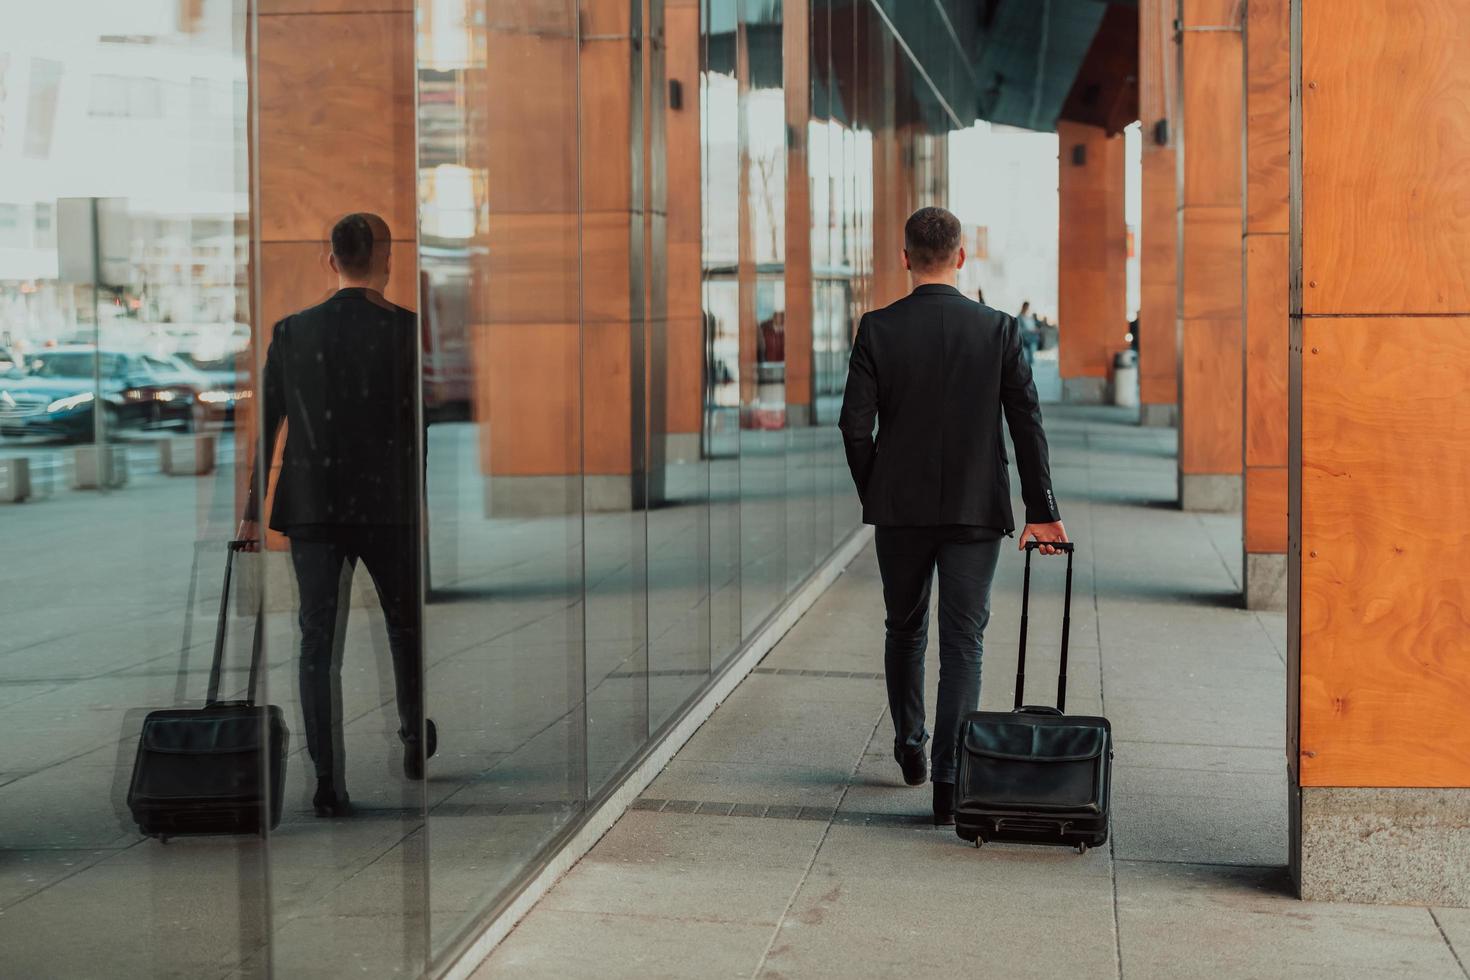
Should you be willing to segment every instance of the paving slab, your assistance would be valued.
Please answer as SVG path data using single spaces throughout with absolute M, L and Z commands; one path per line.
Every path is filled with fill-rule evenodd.
M 1147 980 L 1191 976 L 1280 978 L 1284 980 L 1396 977 L 1429 980 L 1463 980 L 1464 974 L 1429 910 L 1423 908 L 1304 903 L 1292 897 L 1282 868 L 1246 868 L 1150 863 L 1119 862 L 1117 874 L 1119 932 L 1123 977 Z

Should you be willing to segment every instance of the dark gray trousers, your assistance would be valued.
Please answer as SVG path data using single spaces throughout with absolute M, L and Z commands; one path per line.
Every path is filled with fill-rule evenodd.
M 930 770 L 934 782 L 955 782 L 959 729 L 963 715 L 978 708 L 984 631 L 990 615 L 990 592 L 1002 541 L 999 531 L 988 528 L 954 525 L 935 527 L 877 527 L 875 539 L 886 608 L 885 670 L 889 705 L 895 728 L 895 751 L 923 747 L 930 734 L 925 730 L 924 665 L 931 591 L 936 567 L 939 580 L 938 624 L 940 672 Z

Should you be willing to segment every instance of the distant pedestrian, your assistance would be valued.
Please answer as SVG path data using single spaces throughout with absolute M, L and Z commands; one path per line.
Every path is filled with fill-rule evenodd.
M 1017 318 L 1021 331 L 1021 337 L 1024 356 L 1028 364 L 1034 364 L 1035 354 L 1040 345 L 1041 336 L 1036 318 L 1032 313 L 1030 301 L 1024 301 Z

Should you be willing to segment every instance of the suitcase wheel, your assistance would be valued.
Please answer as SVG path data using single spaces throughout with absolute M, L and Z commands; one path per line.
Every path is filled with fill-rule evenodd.
M 1085 842 L 1080 842 L 1076 845 L 1076 849 L 1079 855 L 1085 855 L 1089 849 L 1089 845 Z

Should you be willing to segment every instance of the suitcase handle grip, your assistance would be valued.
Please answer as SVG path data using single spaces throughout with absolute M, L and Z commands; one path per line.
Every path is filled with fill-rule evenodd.
M 206 705 L 219 704 L 219 697 L 230 600 L 230 589 L 235 555 L 246 550 L 254 542 L 244 539 L 236 539 L 228 542 L 227 553 L 219 614 L 217 620 L 213 656 L 206 695 Z M 253 631 L 250 670 L 245 703 L 253 706 L 262 655 L 262 631 L 261 617 L 257 611 Z
M 1029 593 L 1032 553 L 1044 544 L 1061 549 L 1067 556 L 1066 580 L 1056 709 L 1059 714 L 1065 711 L 1070 623 L 1070 613 L 1075 547 L 1074 542 L 1046 542 L 1028 541 L 1025 546 L 1025 567 L 1023 583 L 1023 604 L 1020 625 L 1020 633 L 1014 705 L 1014 710 L 1021 710 L 1023 705 L 1025 682 L 1025 669 L 1029 615 Z

